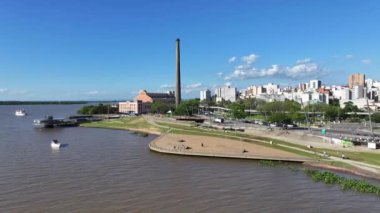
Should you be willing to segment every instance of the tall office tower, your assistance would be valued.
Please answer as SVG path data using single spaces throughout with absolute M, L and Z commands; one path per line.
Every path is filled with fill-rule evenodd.
M 365 75 L 360 73 L 356 73 L 358 74 L 351 74 L 349 77 L 349 87 L 351 90 L 354 86 L 358 85 L 359 86 L 363 86 L 364 88 L 365 84 Z

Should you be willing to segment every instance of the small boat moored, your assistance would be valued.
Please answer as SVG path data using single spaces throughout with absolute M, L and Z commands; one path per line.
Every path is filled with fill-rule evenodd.
M 27 114 L 25 110 L 23 109 L 19 109 L 21 110 L 16 110 L 15 112 L 15 116 L 26 116 Z
M 51 147 L 54 149 L 59 149 L 61 146 L 62 145 L 58 142 L 59 141 L 55 139 L 51 141 Z

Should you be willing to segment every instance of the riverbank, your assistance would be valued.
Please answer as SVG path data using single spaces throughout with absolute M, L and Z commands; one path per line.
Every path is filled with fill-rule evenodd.
M 313 141 L 316 146 L 318 143 L 314 137 L 302 134 L 301 138 L 293 134 L 281 135 L 277 134 L 272 139 L 271 134 L 263 135 L 263 133 L 256 135 L 252 132 L 247 133 L 225 132 L 219 130 L 207 129 L 202 128 L 188 124 L 170 122 L 166 122 L 161 118 L 157 118 L 153 116 L 139 116 L 137 117 L 127 117 L 119 119 L 107 120 L 85 124 L 80 126 L 88 127 L 116 129 L 143 132 L 157 135 L 161 135 L 157 140 L 166 137 L 163 133 L 168 132 L 186 137 L 196 136 L 195 144 L 188 145 L 189 148 L 184 151 L 179 152 L 180 148 L 169 140 L 163 149 L 166 153 L 171 154 L 191 155 L 195 156 L 224 157 L 233 156 L 236 158 L 246 158 L 251 154 L 251 159 L 266 159 L 281 160 L 282 156 L 272 155 L 261 155 L 260 149 L 247 150 L 243 153 L 242 147 L 248 144 L 269 148 L 273 150 L 286 152 L 308 160 L 306 166 L 312 166 L 317 168 L 326 169 L 334 171 L 345 172 L 366 177 L 376 178 L 380 177 L 380 155 L 374 152 L 370 153 L 366 152 L 337 150 L 314 146 L 312 148 L 308 147 L 309 142 Z M 206 149 L 208 141 L 219 141 L 224 139 L 228 139 L 231 146 L 218 151 L 218 146 L 213 146 L 212 149 Z M 175 145 L 178 150 L 171 150 L 167 148 L 174 148 Z M 343 153 L 347 159 L 340 158 Z M 181 144 L 183 148 L 187 145 Z M 230 152 L 235 149 L 234 153 Z M 179 139 L 173 139 L 178 141 Z
M 304 157 L 288 152 L 256 144 L 224 138 L 219 138 L 206 136 L 188 135 L 184 135 L 168 133 L 157 138 L 151 142 L 149 146 L 152 151 L 169 154 L 186 155 L 196 156 L 215 157 L 246 159 L 267 160 L 297 162 L 301 163 L 307 161 L 311 161 L 311 158 Z
M 84 123 L 80 125 L 81 127 L 100 128 L 116 129 L 120 130 L 124 130 L 140 132 L 157 135 L 160 135 L 163 131 L 164 133 L 164 129 L 154 126 L 150 124 L 142 117 L 125 117 L 123 118 L 98 121 L 96 122 Z

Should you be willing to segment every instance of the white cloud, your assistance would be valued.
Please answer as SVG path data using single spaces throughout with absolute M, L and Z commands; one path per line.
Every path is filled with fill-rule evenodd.
M 234 56 L 228 59 L 228 63 L 232 63 L 236 61 L 237 57 Z
M 194 91 L 199 91 L 205 89 L 205 88 L 202 83 L 192 83 L 194 84 L 189 84 L 184 86 L 184 88 L 183 88 L 185 93 L 190 93 Z
M 85 93 L 86 95 L 90 95 L 93 96 L 102 94 L 102 92 L 94 90 L 92 91 L 90 91 Z
M 245 56 L 242 57 L 242 61 L 246 63 L 247 64 L 251 64 L 257 61 L 257 60 L 259 56 L 254 54 L 249 54 L 251 55 Z
M 310 63 L 311 61 L 311 59 L 309 58 L 304 58 L 306 59 L 301 59 L 296 61 L 296 64 L 301 64 Z
M 201 84 L 203 83 L 194 83 L 192 84 L 186 85 L 185 88 L 197 88 L 203 85 Z
M 163 89 L 173 89 L 176 87 L 174 85 L 164 84 L 165 85 L 161 85 L 160 88 Z
M 0 88 L 0 93 L 6 93 L 10 90 L 9 89 L 5 88 Z
M 188 93 L 190 93 L 194 91 L 197 91 L 205 89 L 204 85 L 203 84 L 198 82 L 199 83 L 195 83 L 184 85 L 181 86 L 183 92 Z M 176 86 L 168 84 L 165 84 L 160 86 L 160 90 L 156 91 L 159 92 L 165 90 L 174 90 Z
M 371 62 L 371 59 L 362 59 L 361 63 L 362 62 L 364 64 L 371 64 L 372 60 Z
M 222 78 L 224 74 L 223 72 L 218 72 L 217 75 L 219 78 Z
M 319 65 L 308 58 L 305 59 L 297 60 L 295 64 L 296 65 L 283 67 L 279 65 L 275 64 L 268 68 L 259 69 L 246 64 L 237 66 L 234 71 L 230 74 L 225 76 L 224 79 L 227 80 L 242 79 L 240 80 L 247 79 L 257 78 L 272 77 L 285 77 L 293 79 L 302 79 L 308 77 L 317 77 L 322 75 L 328 72 Z
M 344 57 L 349 60 L 355 57 L 351 54 L 348 54 Z

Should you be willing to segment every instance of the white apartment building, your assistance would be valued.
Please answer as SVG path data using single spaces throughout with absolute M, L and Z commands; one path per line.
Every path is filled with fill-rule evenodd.
M 207 89 L 207 90 L 200 91 L 200 101 L 207 100 L 211 100 L 211 91 Z
M 352 90 L 352 98 L 353 100 L 358 99 L 364 98 L 365 90 L 363 86 L 359 85 L 355 85 Z
M 256 96 L 261 94 L 266 93 L 266 89 L 262 86 L 258 86 L 253 85 L 249 86 L 246 90 L 245 88 L 244 94 L 244 98 L 249 98 L 256 97 Z
M 321 88 L 321 81 L 319 80 L 311 80 L 309 86 L 310 90 L 316 90 L 320 88 Z
M 221 102 L 223 100 L 228 101 L 235 102 L 237 98 L 237 88 L 235 87 L 227 86 L 223 86 L 225 87 L 217 88 L 215 91 L 216 96 L 216 100 L 217 102 Z
M 266 90 L 266 93 L 269 94 L 276 94 L 280 92 L 280 86 L 278 84 L 268 83 L 267 85 L 263 85 L 263 86 Z

